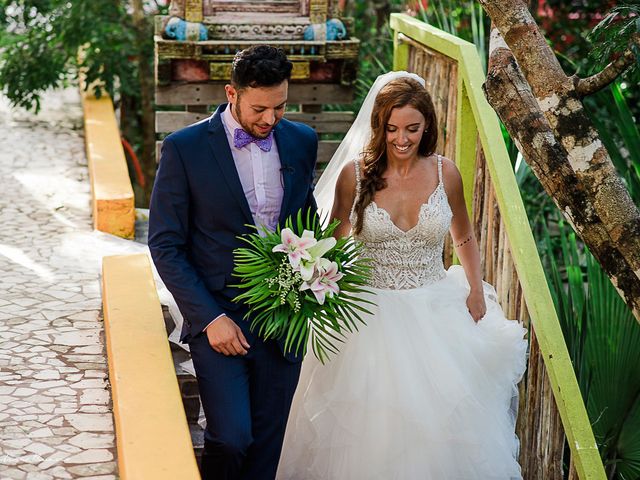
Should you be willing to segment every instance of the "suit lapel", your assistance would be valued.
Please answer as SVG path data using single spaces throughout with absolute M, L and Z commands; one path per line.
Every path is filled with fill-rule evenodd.
M 295 165 L 294 158 L 292 154 L 293 150 L 293 146 L 284 121 L 281 121 L 274 129 L 274 136 L 277 146 L 280 159 L 283 183 L 283 187 L 284 193 L 279 218 L 279 222 L 282 226 L 286 219 L 293 186 L 293 175 L 295 171 Z
M 209 134 L 208 140 L 214 157 L 233 196 L 240 206 L 248 222 L 252 224 L 254 223 L 250 208 L 243 189 L 233 158 L 224 126 L 222 122 L 221 115 L 227 104 L 222 104 L 218 108 L 209 121 L 209 126 L 208 130 Z

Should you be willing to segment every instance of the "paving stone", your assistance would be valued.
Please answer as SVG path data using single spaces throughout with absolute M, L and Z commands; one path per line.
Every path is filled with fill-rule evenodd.
M 83 250 L 69 248 L 70 241 L 92 233 L 89 178 L 82 134 L 82 112 L 76 87 L 68 90 L 48 92 L 44 95 L 42 113 L 36 116 L 18 109 L 12 110 L 0 95 L 0 183 L 3 193 L 0 197 L 0 243 L 4 249 L 0 259 L 0 390 L 0 480 L 21 479 L 43 480 L 88 477 L 116 478 L 115 442 L 106 371 L 107 367 L 101 310 L 99 261 Z
M 111 448 L 115 439 L 113 434 L 100 434 L 85 432 L 83 432 L 68 440 L 70 444 L 85 448 Z
M 75 395 L 76 391 L 71 388 L 67 386 L 61 386 L 63 387 L 58 387 L 50 389 L 49 392 L 54 393 L 58 395 Z
M 59 479 L 70 479 L 75 478 L 71 474 L 67 472 L 65 468 L 59 465 L 48 469 L 44 472 L 51 474 L 54 478 Z M 46 466 L 42 466 L 48 461 L 46 459 L 41 465 L 40 463 L 41 468 L 46 468 Z
M 32 442 L 30 439 L 24 438 L 23 439 L 7 440 L 3 440 L 3 444 L 10 447 L 19 449 L 24 448 L 24 447 Z
M 49 413 L 53 412 L 55 408 L 55 404 L 51 403 L 38 403 L 39 406 L 42 411 Z
M 29 396 L 34 394 L 38 391 L 32 388 L 17 388 L 13 393 L 14 396 L 23 397 Z
M 69 422 L 69 424 L 81 431 L 86 431 L 93 432 L 97 431 L 104 432 L 112 431 L 112 416 L 109 414 L 86 414 L 71 414 L 65 415 L 65 419 Z
M 111 407 L 110 407 L 106 405 L 85 405 L 81 407 L 80 407 L 79 411 L 85 413 L 106 413 L 111 412 Z
M 62 416 L 57 416 L 59 417 L 55 417 L 47 422 L 47 425 L 51 427 L 58 427 L 63 425 L 64 420 Z
M 80 398 L 80 404 L 97 404 L 104 405 L 108 404 L 110 399 L 110 395 L 109 391 L 104 389 L 88 389 L 83 392 Z
M 27 478 L 27 473 L 19 469 L 15 468 L 5 468 L 3 463 L 2 475 L 3 480 L 23 480 Z M 0 462 L 2 462 L 2 458 L 0 455 Z
M 109 450 L 105 449 L 89 449 L 72 456 L 66 458 L 65 463 L 72 464 L 90 464 L 109 461 L 113 459 L 113 454 Z
M 27 474 L 27 480 L 53 480 L 54 478 L 53 476 L 45 473 L 38 472 L 36 471 L 37 472 L 32 472 Z
M 79 345 L 94 345 L 99 342 L 99 330 L 92 330 L 90 331 L 84 331 L 70 332 L 54 336 L 54 343 L 60 345 L 76 346 Z
M 71 445 L 67 444 L 63 444 L 58 447 L 58 450 L 66 452 L 70 454 L 78 453 L 78 452 L 82 451 L 82 449 L 78 447 Z
M 97 463 L 78 466 L 69 467 L 68 470 L 70 472 L 84 477 L 85 476 L 107 474 L 111 474 L 115 472 L 116 466 L 114 462 L 106 462 L 104 463 Z
M 66 385 L 66 382 L 63 380 L 51 380 L 53 381 L 38 382 L 36 385 L 38 389 L 42 390 L 46 389 L 50 389 Z M 60 377 L 59 372 L 55 372 L 58 373 L 58 377 Z
M 32 414 L 30 415 L 14 415 L 13 419 L 26 425 L 28 421 L 37 419 L 37 416 Z
M 24 450 L 33 453 L 44 456 L 56 450 L 42 443 L 32 443 L 24 447 Z
M 47 437 L 39 438 L 38 441 L 45 444 L 56 448 L 56 449 L 65 442 L 68 440 L 65 437 L 61 436 L 53 436 L 51 437 Z
M 47 427 L 43 428 L 41 428 L 33 431 L 28 434 L 32 438 L 36 438 L 49 437 L 53 436 L 53 433 L 51 429 Z

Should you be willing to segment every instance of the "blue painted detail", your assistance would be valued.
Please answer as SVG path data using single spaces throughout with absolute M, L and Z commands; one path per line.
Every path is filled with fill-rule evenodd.
M 166 37 L 172 39 L 180 41 L 187 41 L 187 28 L 189 24 L 194 25 L 193 23 L 184 20 L 178 17 L 171 17 L 167 23 L 165 30 Z M 199 33 L 197 41 L 204 41 L 208 39 L 208 32 L 205 26 L 201 23 L 199 23 L 197 28 Z

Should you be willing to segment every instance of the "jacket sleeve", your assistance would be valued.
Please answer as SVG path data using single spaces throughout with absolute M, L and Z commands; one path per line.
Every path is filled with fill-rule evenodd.
M 214 318 L 224 313 L 204 284 L 202 279 L 190 261 L 188 253 L 189 243 L 189 221 L 190 199 L 189 183 L 181 156 L 173 141 L 168 137 L 163 143 L 160 163 L 156 177 L 150 203 L 149 226 L 149 236 L 148 243 L 151 255 L 159 274 L 176 301 L 192 336 L 198 335 Z

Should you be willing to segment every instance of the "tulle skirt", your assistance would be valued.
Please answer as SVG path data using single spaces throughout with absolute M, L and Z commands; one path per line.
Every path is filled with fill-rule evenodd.
M 447 272 L 446 278 L 425 287 L 406 290 L 373 289 L 371 315 L 366 315 L 366 323 L 343 344 L 339 354 L 322 366 L 311 353 L 306 357 L 288 424 L 277 479 L 282 480 L 420 480 L 520 479 L 521 475 L 517 459 L 519 443 L 514 431 L 518 400 L 517 385 L 525 370 L 527 345 L 524 328 L 516 322 L 505 319 L 492 286 L 484 284 L 488 312 L 480 322 L 474 323 L 465 304 L 469 289 L 462 267 L 453 266 Z

